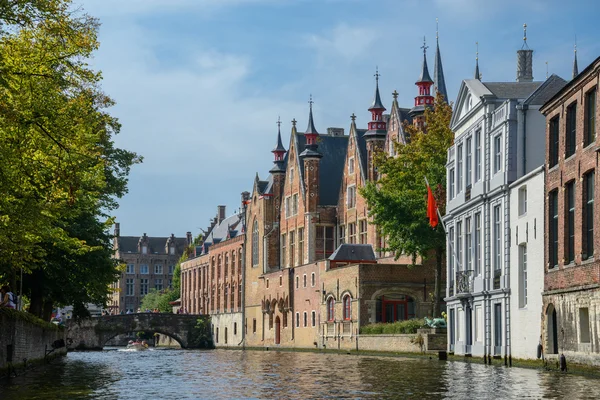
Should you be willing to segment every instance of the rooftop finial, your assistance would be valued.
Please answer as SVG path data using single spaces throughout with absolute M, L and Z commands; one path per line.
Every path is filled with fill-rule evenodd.
M 525 22 L 523 25 L 524 34 L 523 35 L 523 44 L 522 49 L 528 48 L 527 41 L 527 25 Z
M 481 80 L 481 75 L 479 70 L 478 59 L 478 42 L 476 42 L 476 64 L 474 78 L 480 80 Z
M 398 94 L 397 90 L 393 90 L 395 91 L 392 93 L 394 100 L 397 100 L 399 93 Z
M 548 79 L 549 73 L 549 62 L 547 61 L 545 62 L 546 66 L 546 79 Z
M 278 130 L 280 130 L 281 123 L 280 116 L 278 116 L 277 124 L 278 126 Z
M 318 135 L 318 133 L 314 125 L 312 107 L 313 103 L 314 103 L 312 99 L 312 94 L 310 94 L 309 102 L 308 102 L 310 107 L 309 112 L 309 119 L 307 129 L 305 133 L 305 134 L 309 134 Z
M 296 122 L 295 118 L 293 118 L 291 122 L 292 122 L 292 126 L 295 127 L 296 127 L 297 120 Z
M 312 106 L 313 102 L 312 98 L 312 94 L 310 94 L 309 101 L 310 108 L 312 111 Z
M 424 35 L 423 40 L 423 46 L 420 47 L 424 50 L 423 51 L 424 56 L 426 55 L 426 51 L 428 47 L 426 44 L 426 38 Z
M 439 38 L 439 33 L 438 18 L 436 18 L 436 42 Z
M 378 79 L 380 75 L 378 72 L 378 68 L 376 65 L 376 73 L 374 75 L 376 78 L 376 82 L 378 85 Z
M 573 65 L 572 78 L 575 78 L 578 74 L 577 54 L 577 46 L 576 37 L 575 35 L 574 54 L 574 60 Z
M 356 119 L 356 117 L 355 113 L 352 113 L 351 118 L 352 122 L 354 123 Z

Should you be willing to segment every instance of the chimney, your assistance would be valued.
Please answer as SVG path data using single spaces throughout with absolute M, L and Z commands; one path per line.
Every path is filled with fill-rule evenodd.
M 114 235 L 115 237 L 119 237 L 120 235 L 120 223 L 116 222 L 114 228 Z
M 187 233 L 186 231 L 186 236 L 188 245 L 191 245 L 193 241 L 192 233 L 188 231 Z
M 218 223 L 220 224 L 226 217 L 226 206 L 224 205 L 219 205 L 218 208 Z
M 344 128 L 328 127 L 327 130 L 327 135 L 330 136 L 344 136 Z
M 532 60 L 533 50 L 527 49 L 522 49 L 517 51 L 517 82 L 533 82 L 532 67 Z

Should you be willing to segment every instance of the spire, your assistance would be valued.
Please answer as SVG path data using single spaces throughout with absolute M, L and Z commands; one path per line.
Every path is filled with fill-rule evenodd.
M 317 150 L 318 146 L 317 142 L 317 138 L 319 135 L 314 125 L 312 109 L 313 102 L 312 99 L 312 94 L 309 101 L 309 120 L 308 124 L 307 129 L 304 135 L 306 139 L 305 149 L 299 156 L 304 158 L 307 157 L 312 157 L 321 158 L 322 154 Z
M 476 64 L 474 78 L 479 80 L 481 79 L 481 75 L 479 70 L 478 59 L 478 42 L 476 42 Z
M 364 136 L 366 140 L 373 139 L 384 139 L 387 133 L 386 122 L 385 123 L 382 113 L 386 110 L 381 101 L 379 91 L 378 84 L 379 74 L 376 67 L 375 79 L 376 77 L 376 84 L 375 97 L 372 105 L 368 110 L 372 113 L 372 118 L 368 125 L 368 130 Z
M 575 42 L 574 49 L 574 59 L 573 64 L 572 79 L 573 79 L 579 74 L 578 70 L 577 57 L 577 45 Z
M 380 75 L 378 72 L 378 68 L 376 66 L 376 72 L 374 76 L 376 77 L 376 88 L 374 98 L 372 103 L 369 109 L 367 110 L 371 111 L 377 109 L 381 109 L 385 110 L 385 108 L 382 104 L 382 102 L 380 96 L 378 85 L 378 79 Z
M 434 63 L 434 87 L 436 91 L 443 95 L 445 101 L 448 102 L 447 93 L 442 63 L 439 45 L 438 23 L 438 19 L 436 17 L 436 51 Z
M 427 49 L 425 37 L 424 36 L 423 46 L 421 47 L 423 50 L 423 61 L 421 74 L 417 83 L 422 82 L 430 82 L 434 83 L 430 76 L 428 69 L 426 55 L 426 51 Z
M 274 155 L 274 164 L 273 168 L 268 172 L 272 173 L 285 173 L 284 162 L 284 158 L 286 151 L 282 143 L 280 130 L 281 122 L 278 116 L 277 125 L 278 125 L 277 144 L 275 148 L 271 151 Z
M 310 107 L 309 114 L 309 119 L 307 128 L 305 134 L 313 134 L 318 135 L 318 133 L 314 125 L 313 119 L 312 106 L 313 102 L 312 99 L 312 95 L 311 93 L 309 103 Z
M 533 50 L 529 49 L 527 42 L 527 24 L 523 24 L 524 33 L 523 34 L 523 44 L 521 49 L 517 51 L 517 82 L 532 82 L 533 80 L 532 64 Z

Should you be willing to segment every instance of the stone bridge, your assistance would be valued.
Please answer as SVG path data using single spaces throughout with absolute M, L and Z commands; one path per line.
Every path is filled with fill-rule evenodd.
M 182 348 L 203 348 L 212 347 L 212 341 L 210 331 L 210 319 L 206 316 L 179 314 L 143 313 L 97 317 L 77 321 L 69 320 L 67 324 L 67 344 L 70 349 L 87 350 L 101 350 L 107 341 L 120 334 L 142 331 L 148 333 L 158 333 L 171 337 L 177 341 Z

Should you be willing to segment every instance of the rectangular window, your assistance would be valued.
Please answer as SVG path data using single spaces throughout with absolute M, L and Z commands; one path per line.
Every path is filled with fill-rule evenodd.
M 459 145 L 458 144 L 457 153 L 457 193 L 460 193 L 462 189 L 463 179 L 463 158 L 462 160 L 463 154 L 463 144 Z
M 314 287 L 315 285 L 315 273 L 313 273 L 315 272 L 311 273 L 311 286 Z
M 155 279 L 155 284 L 154 288 L 158 291 L 164 290 L 163 289 L 163 279 Z
M 350 157 L 348 161 L 348 172 L 350 175 L 354 174 L 354 157 Z
M 494 173 L 496 173 L 500 171 L 502 167 L 502 154 L 501 139 L 501 135 L 498 135 L 494 137 Z
M 456 251 L 454 244 L 455 243 L 454 238 L 454 229 L 455 228 L 451 227 L 448 234 L 449 246 L 450 251 L 449 252 L 449 274 L 450 286 L 453 286 L 454 278 L 455 277 L 454 270 L 455 263 Z
M 478 182 L 481 178 L 481 129 L 478 129 L 475 134 L 475 182 Z
M 315 251 L 317 259 L 318 260 L 326 258 L 333 254 L 334 250 L 335 237 L 334 236 L 334 226 L 316 226 L 316 232 Z
M 501 271 L 501 257 L 502 247 L 501 216 L 501 205 L 496 205 L 493 209 L 494 231 L 494 271 Z
M 252 328 L 252 332 L 255 333 L 256 333 L 256 320 L 257 319 L 253 318 Z
M 303 287 L 306 288 L 307 286 L 307 275 L 305 274 L 303 274 Z
M 457 270 L 463 270 L 464 268 L 462 263 L 463 261 L 463 242 L 462 240 L 463 236 L 462 225 L 462 221 L 458 221 L 456 229 L 457 229 L 456 237 L 457 255 Z
M 518 198 L 519 204 L 518 202 L 519 212 L 519 216 L 523 215 L 527 213 L 527 188 L 528 187 L 524 186 L 519 189 L 518 194 Z
M 163 274 L 163 266 L 161 265 L 155 265 L 154 272 L 154 274 Z
M 287 235 L 282 233 L 281 238 L 281 267 L 286 267 L 287 265 L 287 245 L 286 247 L 287 241 Z
M 295 261 L 295 232 L 290 230 L 289 235 L 289 252 L 290 266 L 292 267 L 296 266 Z
M 585 118 L 584 122 L 585 136 L 585 140 L 584 145 L 587 146 L 590 144 L 595 142 L 596 138 L 595 120 L 596 108 L 596 88 L 594 88 L 585 94 Z
M 579 308 L 579 319 L 580 343 L 590 343 L 590 333 L 589 312 L 589 308 L 585 307 L 586 308 Z
M 132 278 L 127 278 L 126 281 L 126 296 L 133 296 L 134 294 L 134 279 Z
M 175 269 L 175 265 L 169 265 L 168 269 L 168 273 L 169 275 L 173 275 Z
M 355 207 L 356 205 L 356 187 L 354 186 L 349 186 L 347 189 L 347 205 L 350 209 Z
M 303 319 L 304 325 L 302 326 L 307 327 L 308 325 L 308 318 L 306 310 L 303 314 Z
M 519 246 L 519 255 L 518 253 L 519 261 L 519 307 L 523 308 L 527 306 L 527 245 L 523 244 Z
M 449 188 L 449 199 L 453 199 L 455 196 L 455 172 L 454 168 L 451 168 L 448 175 L 449 177 L 449 184 L 448 182 Z
M 472 139 L 470 136 L 466 141 L 466 185 L 467 187 L 471 185 L 472 173 Z
M 135 264 L 127 264 L 126 270 L 126 274 L 135 274 Z
M 140 296 L 144 296 L 144 295 L 148 294 L 149 279 L 145 278 L 141 278 L 143 279 L 140 279 Z
M 566 184 L 566 208 L 567 213 L 566 230 L 566 238 L 567 242 L 565 247 L 566 249 L 566 258 L 565 262 L 568 264 L 574 261 L 575 253 L 575 185 L 575 181 L 572 181 Z
M 501 314 L 502 307 L 500 303 L 495 303 L 494 306 L 494 355 L 501 355 L 502 337 L 502 312 Z
M 566 125 L 565 148 L 565 159 L 571 156 L 575 153 L 576 143 L 576 121 L 577 103 L 575 102 L 567 107 L 566 114 Z
M 340 225 L 338 228 L 338 245 L 344 244 L 345 242 L 345 227 L 344 225 Z
M 300 288 L 299 287 L 299 278 L 300 277 L 296 276 L 296 289 Z
M 550 226 L 549 233 L 550 234 L 549 241 L 549 247 L 548 251 L 549 257 L 549 267 L 553 268 L 558 266 L 558 197 L 558 190 L 554 190 L 549 193 L 549 222 Z
M 366 244 L 367 242 L 367 221 L 365 220 L 360 220 L 359 223 L 359 243 L 362 244 Z
M 292 195 L 292 215 L 294 216 L 298 214 L 298 195 L 297 193 Z
M 297 328 L 300 327 L 300 313 L 298 312 L 296 312 L 296 326 Z
M 289 196 L 285 198 L 284 208 L 285 214 L 285 218 L 289 218 L 291 215 L 291 196 L 290 198 Z
M 304 263 L 304 228 L 302 227 L 298 229 L 298 264 L 301 265 Z
M 354 223 L 349 223 L 348 226 L 348 230 L 349 238 L 348 242 L 351 244 L 357 243 L 356 242 L 356 224 Z
M 147 264 L 141 264 L 140 267 L 140 274 L 149 274 L 149 269 Z
M 475 213 L 475 232 L 474 255 L 474 265 L 475 275 L 480 275 L 481 271 L 481 217 L 481 213 Z
M 549 166 L 550 168 L 558 164 L 559 144 L 559 117 L 557 116 L 551 120 L 549 124 Z
M 583 179 L 584 186 L 583 190 L 585 195 L 584 203 L 583 236 L 584 240 L 583 247 L 583 259 L 587 259 L 594 256 L 594 195 L 595 185 L 594 181 L 596 172 L 592 171 L 584 175 L 584 181 Z
M 311 317 L 312 327 L 315 327 L 316 325 L 316 312 L 314 311 L 311 312 Z
M 473 271 L 472 258 L 472 220 L 470 216 L 465 219 L 465 242 L 466 262 L 466 266 L 465 271 Z

